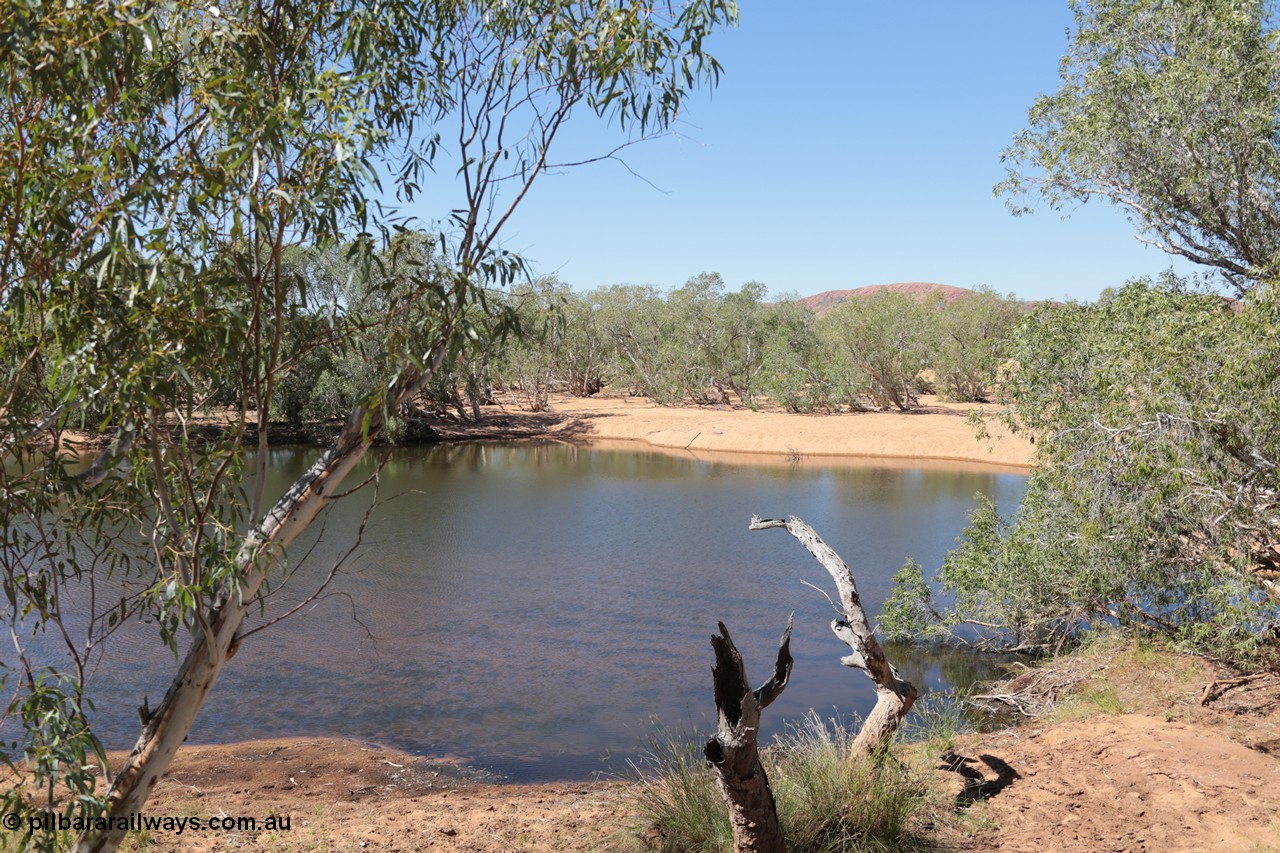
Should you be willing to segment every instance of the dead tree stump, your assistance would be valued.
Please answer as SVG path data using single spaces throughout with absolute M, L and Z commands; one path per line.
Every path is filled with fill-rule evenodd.
M 789 644 L 792 625 L 790 618 L 780 643 L 773 674 L 765 684 L 754 691 L 749 688 L 743 661 L 724 624 L 718 623 L 720 635 L 710 638 L 717 659 L 713 669 L 714 696 L 718 714 L 718 731 L 705 745 L 704 755 L 717 773 L 718 786 L 728 805 L 736 853 L 784 853 L 785 849 L 774 798 L 758 752 L 759 714 L 785 689 L 793 664 Z

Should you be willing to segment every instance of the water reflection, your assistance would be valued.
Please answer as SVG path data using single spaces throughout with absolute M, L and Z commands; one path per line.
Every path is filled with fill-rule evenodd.
M 230 663 L 191 736 L 193 743 L 288 735 L 342 735 L 436 755 L 455 755 L 521 779 L 582 777 L 602 768 L 599 756 L 633 753 L 654 715 L 674 727 L 711 727 L 709 637 L 719 619 L 729 625 L 754 681 L 765 677 L 788 613 L 795 610 L 793 681 L 766 716 L 766 738 L 811 709 L 867 712 L 875 698 L 870 679 L 838 664 L 846 649 L 829 633 L 830 604 L 800 580 L 826 585 L 823 569 L 783 531 L 747 532 L 749 516 L 799 515 L 815 527 L 856 570 L 864 599 L 874 613 L 888 592 L 891 576 L 907 556 L 933 567 L 953 544 L 979 491 L 1012 510 L 1025 488 L 1021 475 L 979 470 L 922 471 L 845 462 L 831 466 L 754 464 L 546 443 L 510 445 L 478 444 L 395 451 L 384 462 L 376 507 L 361 545 L 328 595 L 283 624 L 250 639 Z M 172 655 L 154 648 L 154 630 L 141 626 L 122 636 L 91 684 L 109 747 L 127 747 L 136 735 L 136 709 L 142 695 L 160 696 L 174 665 Z M 291 607 L 349 546 L 373 497 L 369 491 L 340 503 L 327 518 L 322 539 L 297 543 L 292 555 L 316 548 L 288 585 L 270 600 L 265 618 Z M 991 676 L 990 666 L 970 657 L 894 649 L 895 663 L 928 691 Z M 274 449 L 270 489 L 278 493 L 307 467 L 313 451 Z

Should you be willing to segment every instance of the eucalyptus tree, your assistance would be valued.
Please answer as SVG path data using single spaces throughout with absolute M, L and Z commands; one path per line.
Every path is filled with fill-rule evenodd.
M 661 404 L 672 405 L 689 402 L 701 405 L 733 402 L 732 394 L 745 401 L 750 397 L 750 380 L 760 369 L 764 285 L 757 282 L 746 283 L 738 292 L 728 293 L 719 273 L 701 273 L 664 296 L 651 288 L 619 287 L 599 294 L 600 305 L 609 307 L 599 318 L 613 325 L 613 340 L 623 362 L 630 366 L 632 381 Z
M 510 292 L 510 308 L 525 335 L 519 340 L 512 340 L 502 347 L 498 357 L 497 371 L 507 389 L 515 392 L 528 410 L 538 412 L 547 409 L 550 394 L 561 381 L 567 328 L 564 306 L 570 294 L 569 288 L 552 275 L 515 286 Z
M 582 294 L 574 291 L 555 276 L 546 276 L 514 289 L 509 298 L 510 308 L 523 335 L 504 342 L 497 357 L 499 365 L 497 369 L 507 387 L 519 394 L 528 408 L 537 411 L 546 408 L 550 391 L 561 390 L 579 397 L 587 397 L 600 391 L 616 372 L 615 342 L 605 326 L 607 311 L 603 309 L 599 291 Z
M 0 5 L 0 56 L 7 82 L 0 118 L 0 370 L 0 569 L 14 654 L 4 659 L 5 717 L 22 731 L 3 747 L 5 761 L 21 760 L 50 800 L 62 791 L 65 814 L 102 818 L 81 833 L 77 850 L 113 850 L 189 730 L 207 694 L 244 637 L 246 616 L 279 576 L 290 544 L 321 512 L 399 407 L 454 358 L 488 312 L 485 290 L 514 282 L 523 264 L 500 247 L 499 232 L 540 175 L 554 165 L 553 142 L 575 111 L 606 116 L 635 138 L 669 125 L 692 88 L 719 77 L 706 37 L 737 15 L 729 0 L 579 2 L 394 0 L 388 3 L 131 0 L 107 4 L 48 4 L 11 0 Z M 383 310 L 376 317 L 336 300 L 320 309 L 339 338 L 375 323 L 381 360 L 333 444 L 275 503 L 265 493 L 267 452 L 255 455 L 256 487 L 241 494 L 247 447 L 265 448 L 270 402 L 294 366 L 284 330 L 296 301 L 311 304 L 288 274 L 287 254 L 299 245 L 347 246 L 350 260 L 366 266 Z M 180 659 L 172 686 L 156 706 L 142 702 L 138 743 L 104 794 L 96 789 L 89 765 L 105 760 L 89 723 L 85 668 L 121 621 L 141 616 L 153 621 Z M 408 222 L 394 210 L 418 196 L 437 163 L 455 173 L 458 198 L 428 244 L 391 240 Z M 82 472 L 58 442 L 79 412 L 89 412 L 111 445 Z M 197 415 L 215 398 L 235 400 L 240 411 L 214 439 L 197 430 Z M 65 657 L 38 655 L 30 643 L 37 636 L 65 639 Z M 34 808 L 16 787 L 5 795 L 6 812 Z M 95 604 L 86 621 L 68 620 L 72 599 Z M 448 180 L 432 195 L 449 198 Z
M 1005 298 L 988 288 L 980 288 L 940 308 L 933 318 L 937 339 L 930 357 L 939 392 L 953 400 L 968 401 L 986 401 L 998 370 L 1007 357 L 1010 336 L 1022 313 L 1020 304 L 1012 298 Z
M 789 412 L 812 412 L 818 410 L 832 410 L 830 368 L 833 361 L 818 335 L 815 326 L 816 322 L 813 312 L 795 296 L 779 299 L 765 314 L 761 358 L 762 364 L 757 387 L 771 402 Z
M 1030 192 L 1057 210 L 1098 197 L 1123 208 L 1147 240 L 1166 251 L 1222 271 L 1240 293 L 1280 272 L 1280 198 L 1275 189 L 1280 178 L 1280 37 L 1271 0 L 1072 0 L 1076 26 L 1061 65 L 1062 86 L 1057 93 L 1039 98 L 1031 108 L 1028 124 L 1004 155 L 1011 164 L 1008 179 L 997 188 L 1014 200 Z M 1014 212 L 1028 209 L 1015 200 Z
M 763 301 L 768 289 L 762 282 L 752 281 L 743 284 L 738 291 L 725 293 L 720 301 L 721 324 L 728 334 L 727 347 L 723 359 L 726 382 L 744 404 L 755 405 L 755 391 L 753 385 L 764 367 L 763 356 L 764 345 L 768 330 L 767 320 L 769 308 Z
M 562 378 L 571 394 L 581 397 L 587 397 L 599 392 L 605 385 L 612 381 L 617 371 L 616 357 L 601 321 L 601 309 L 593 291 L 583 295 L 571 291 L 566 294 L 563 307 L 564 335 L 561 357 Z
M 965 623 L 978 627 L 992 646 L 1051 650 L 1099 622 L 1164 633 L 1190 646 L 1250 664 L 1274 662 L 1280 618 L 1280 559 L 1275 534 L 1280 527 L 1280 347 L 1274 331 L 1280 319 L 1280 300 L 1270 284 L 1254 290 L 1239 307 L 1215 295 L 1187 291 L 1179 281 L 1133 283 L 1092 305 L 1045 306 L 1027 318 L 1012 338 L 1011 357 L 1018 367 L 1006 378 L 1014 425 L 1035 432 L 1041 463 L 1033 473 L 1025 500 L 1012 518 L 1002 518 L 991 504 L 977 510 L 960 546 L 947 557 L 937 579 L 951 598 L 936 608 L 918 565 L 906 569 L 882 621 L 892 635 L 916 630 L 952 632 Z
M 731 380 L 728 359 L 734 331 L 724 323 L 722 307 L 725 287 L 722 277 L 717 273 L 702 273 L 687 280 L 684 286 L 671 291 L 666 298 L 665 315 L 667 326 L 659 341 L 659 358 L 669 378 L 667 383 L 675 392 L 676 402 L 689 400 L 697 404 L 728 403 Z
M 670 381 L 670 372 L 662 359 L 662 345 L 669 328 L 666 302 L 653 286 L 618 284 L 592 291 L 593 302 L 598 306 L 595 313 L 601 328 L 612 344 L 619 370 L 619 378 L 626 383 L 631 394 L 649 396 L 661 403 L 673 404 L 679 401 L 683 387 Z
M 915 405 L 922 370 L 930 363 L 934 337 L 930 328 L 936 311 L 903 294 L 884 291 L 870 297 L 850 299 L 836 307 L 818 322 L 819 334 L 830 357 L 832 383 L 843 402 L 855 407 L 862 406 L 864 400 L 876 407 L 904 411 Z
M 1062 88 L 1033 105 L 1028 125 L 1007 152 L 1010 176 L 999 188 L 1014 198 L 1033 192 L 1054 208 L 1101 198 L 1125 208 L 1147 242 L 1225 274 L 1244 301 L 1234 306 L 1175 281 L 1131 284 L 1091 305 L 1044 308 L 1022 322 L 1013 338 L 1006 393 L 1012 402 L 1011 424 L 1035 431 L 1041 464 L 1032 476 L 1026 500 L 1012 522 L 984 507 L 940 576 L 957 598 L 942 623 L 977 618 L 1005 644 L 1054 645 L 1100 619 L 1167 632 L 1195 646 L 1256 664 L 1275 654 L 1277 617 L 1277 489 L 1275 277 L 1280 271 L 1280 204 L 1275 190 L 1280 173 L 1280 43 L 1273 2 L 1257 0 L 1075 0 L 1076 26 L 1061 66 Z M 906 572 L 889 623 L 940 615 L 921 604 L 929 591 L 917 569 Z M 1055 589 L 1053 601 L 1036 592 Z
M 384 248 L 366 257 L 359 244 L 338 244 L 326 247 L 295 247 L 285 255 L 285 279 L 291 283 L 285 318 L 281 326 L 281 374 L 271 399 L 271 419 L 285 421 L 297 427 L 316 427 L 346 416 L 371 389 L 387 381 L 400 356 L 385 345 L 389 317 L 397 316 L 403 299 L 426 268 L 440 263 L 435 254 L 436 236 L 407 231 L 397 233 Z M 471 314 L 473 330 L 454 357 L 442 362 L 414 397 L 389 414 L 386 429 L 388 437 L 400 439 L 412 415 L 425 405 L 439 412 L 452 405 L 462 418 L 468 417 L 467 401 L 473 413 L 484 395 L 490 327 L 510 322 L 505 311 L 483 310 Z M 429 275 L 443 275 L 444 269 L 435 269 Z

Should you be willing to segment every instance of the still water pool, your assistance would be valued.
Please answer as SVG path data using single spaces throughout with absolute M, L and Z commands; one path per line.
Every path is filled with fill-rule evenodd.
M 813 708 L 825 714 L 870 710 L 875 695 L 868 677 L 837 662 L 847 650 L 830 634 L 831 604 L 801 581 L 832 587 L 823 569 L 783 530 L 747 532 L 749 517 L 798 515 L 815 527 L 853 568 L 870 614 L 879 611 L 894 573 L 908 556 L 934 568 L 959 535 L 978 492 L 991 496 L 1006 513 L 1018 505 L 1026 477 L 996 468 L 941 466 L 922 468 L 868 461 L 794 461 L 677 455 L 572 444 L 449 445 L 394 451 L 386 462 L 361 542 L 323 597 L 286 621 L 246 640 L 215 688 L 191 736 L 192 744 L 292 735 L 351 737 L 435 756 L 452 755 L 519 780 L 587 777 L 637 753 L 655 718 L 672 730 L 713 730 L 709 639 L 720 619 L 730 628 L 754 683 L 766 678 L 788 613 L 795 612 L 793 681 L 765 715 L 766 739 Z M 139 626 L 123 634 L 90 676 L 100 731 L 110 748 L 130 747 L 137 733 L 136 708 L 145 693 L 155 705 L 174 669 L 173 656 L 155 648 L 154 628 Z M 291 607 L 351 545 L 374 496 L 369 489 L 332 509 L 321 537 L 299 542 L 290 550 L 297 572 L 270 602 L 267 617 Z M 905 677 L 934 692 L 990 675 L 990 662 L 960 654 L 901 649 L 891 654 Z M 282 491 L 316 455 L 314 449 L 273 449 L 271 490 Z

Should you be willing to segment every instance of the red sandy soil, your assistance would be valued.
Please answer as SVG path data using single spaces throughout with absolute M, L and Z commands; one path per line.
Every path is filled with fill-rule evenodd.
M 984 818 L 993 825 L 980 833 L 976 848 L 1005 851 L 1238 851 L 1276 849 L 1280 844 L 1280 759 L 1232 741 L 1215 728 L 1134 714 L 1100 716 L 1038 729 L 1012 731 L 982 738 L 974 763 L 986 777 L 997 780 L 1003 771 L 1013 784 L 986 800 Z
M 947 815 L 936 830 L 940 850 L 1101 852 L 1105 851 L 1275 851 L 1280 843 L 1280 676 L 1221 687 L 1206 707 L 1199 704 L 1205 687 L 1226 671 L 1201 659 L 1114 649 L 1064 662 L 1071 685 L 1048 716 L 1005 731 L 960 737 L 940 761 L 916 765 L 935 780 Z M 571 851 L 644 851 L 645 829 L 625 781 L 504 786 L 469 779 L 457 768 L 392 751 L 338 740 L 291 739 L 184 748 L 148 803 L 148 815 L 290 817 L 289 832 L 153 832 L 134 849 L 158 851 Z
M 1231 675 L 1218 665 L 1193 657 L 1141 653 L 1132 648 L 1072 659 L 1065 666 L 1086 677 L 1071 687 L 1071 698 L 1045 717 L 1008 730 L 962 739 L 956 749 L 972 779 L 970 790 L 987 796 L 968 808 L 976 831 L 970 849 L 1004 851 L 1215 851 L 1280 851 L 1280 679 L 1274 672 L 1242 683 L 1216 679 Z M 1203 706 L 1206 685 L 1219 684 Z
M 920 408 L 905 412 L 864 412 L 828 415 L 808 415 L 711 407 L 660 407 L 644 398 L 617 397 L 553 398 L 552 411 L 575 419 L 579 436 L 592 439 L 627 439 L 679 451 L 763 454 L 818 461 L 841 456 L 962 462 L 1027 467 L 1032 463 L 1035 448 L 1026 434 L 1012 434 L 990 414 L 983 421 L 991 437 L 980 442 L 968 420 L 971 410 L 991 411 L 976 404 L 944 403 L 926 395 Z
M 455 767 L 388 750 L 337 739 L 288 739 L 245 742 L 230 746 L 185 746 L 148 802 L 147 815 L 214 817 L 289 817 L 288 832 L 214 831 L 151 834 L 138 849 L 153 851 L 416 851 L 613 850 L 622 838 L 629 815 L 622 784 L 573 782 L 536 785 L 502 785 L 471 781 Z
M 513 398 L 482 408 L 481 421 L 434 419 L 429 421 L 441 438 L 450 441 L 546 438 L 580 441 L 629 441 L 684 454 L 735 454 L 739 463 L 778 461 L 825 466 L 837 458 L 876 458 L 920 468 L 943 462 L 1028 468 L 1034 460 L 1034 445 L 1026 433 L 1013 434 L 995 417 L 994 406 L 942 402 L 929 395 L 921 396 L 920 406 L 907 412 L 864 412 L 808 415 L 715 406 L 662 407 L 643 397 L 600 394 L 589 398 L 553 395 L 545 412 L 526 412 Z M 73 451 L 105 445 L 106 436 L 64 432 L 63 441 Z M 197 423 L 217 428 L 229 425 L 240 413 L 228 410 L 198 416 Z M 979 441 L 968 417 L 976 408 L 990 437 Z

